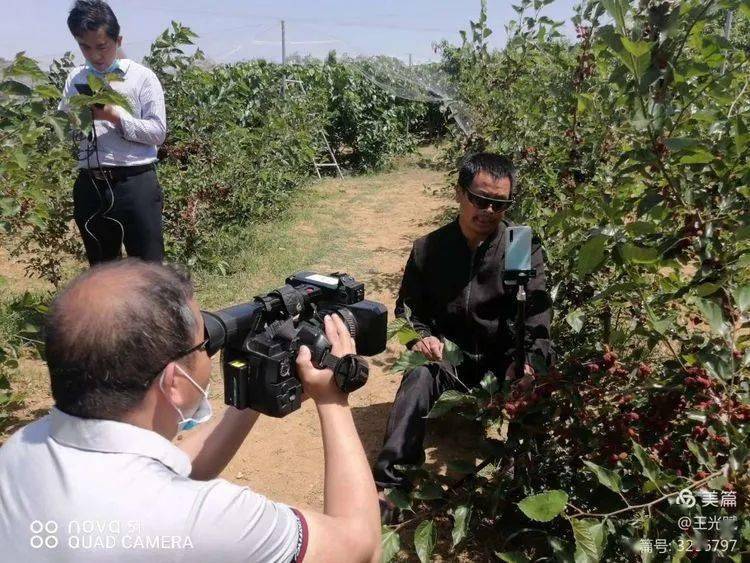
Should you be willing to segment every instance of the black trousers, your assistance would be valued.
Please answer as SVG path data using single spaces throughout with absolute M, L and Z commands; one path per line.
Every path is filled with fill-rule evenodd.
M 442 364 L 431 364 L 418 367 L 404 374 L 401 384 L 397 392 L 388 420 L 383 447 L 376 461 L 373 472 L 378 488 L 392 488 L 411 489 L 411 484 L 406 476 L 395 468 L 396 465 L 420 465 L 425 461 L 424 442 L 427 421 L 426 416 L 441 394 L 450 388 L 465 391 L 464 386 L 457 382 L 448 370 L 450 368 Z M 471 387 L 478 384 L 477 370 L 459 370 L 458 376 L 466 386 Z
M 151 169 L 135 175 L 116 177 L 108 182 L 102 179 L 94 179 L 87 170 L 81 170 L 74 186 L 74 217 L 82 238 L 90 265 L 120 258 L 123 244 L 129 257 L 138 257 L 146 261 L 162 262 L 164 254 L 162 223 L 163 195 L 155 170 Z

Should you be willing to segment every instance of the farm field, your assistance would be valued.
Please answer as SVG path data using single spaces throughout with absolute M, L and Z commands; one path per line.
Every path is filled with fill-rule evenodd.
M 347 271 L 365 283 L 369 298 L 385 302 L 392 317 L 395 297 L 412 241 L 444 222 L 456 209 L 451 193 L 462 156 L 488 150 L 513 157 L 519 183 L 508 217 L 531 227 L 543 242 L 556 362 L 549 366 L 532 357 L 535 373 L 521 385 L 488 372 L 476 389 L 446 392 L 433 409 L 425 468 L 407 468 L 417 485 L 414 491 L 389 496 L 405 514 L 403 522 L 383 527 L 384 560 L 617 562 L 746 561 L 750 553 L 750 51 L 750 7 L 741 0 L 587 0 L 573 11 L 573 36 L 541 12 L 553 0 L 519 0 L 502 49 L 491 46 L 487 2 L 480 2 L 457 45 L 444 40 L 433 45 L 440 62 L 408 66 L 384 55 L 355 61 L 331 52 L 325 60 L 301 59 L 281 65 L 258 60 L 206 66 L 193 31 L 176 22 L 157 38 L 144 61 L 164 82 L 171 132 L 160 152 L 167 257 L 192 269 L 201 306 L 217 309 L 278 287 L 294 270 Z M 0 74 L 0 436 L 44 414 L 50 407 L 38 325 L 53 291 L 85 266 L 71 219 L 72 158 L 70 131 L 86 126 L 87 104 L 119 101 L 109 84 L 93 81 L 93 97 L 78 97 L 70 119 L 55 108 L 72 57 L 57 60 L 48 71 L 21 53 Z M 222 476 L 294 505 L 321 508 L 323 459 L 319 430 L 311 403 L 281 421 L 262 418 Z M 428 363 L 426 358 L 401 346 L 415 333 L 407 320 L 398 322 L 386 352 L 373 359 L 369 385 L 352 396 L 354 418 L 371 462 L 378 450 L 402 369 Z M 336 157 L 345 177 L 315 179 L 312 162 Z M 211 400 L 221 410 L 221 376 L 215 366 Z M 698 527 L 712 518 L 717 529 Z

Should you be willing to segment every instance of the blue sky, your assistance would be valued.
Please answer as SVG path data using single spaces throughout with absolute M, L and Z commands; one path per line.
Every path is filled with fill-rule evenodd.
M 121 24 L 125 51 L 130 58 L 140 60 L 155 37 L 175 19 L 181 22 L 200 34 L 197 44 L 214 60 L 224 62 L 250 58 L 280 59 L 280 19 L 286 19 L 287 52 L 323 56 L 331 49 L 352 55 L 384 54 L 408 60 L 410 52 L 415 63 L 436 59 L 431 45 L 440 38 L 459 43 L 458 29 L 467 29 L 469 20 L 478 16 L 480 0 L 385 0 L 373 1 L 340 0 L 110 0 Z M 70 49 L 81 57 L 65 23 L 72 0 L 2 0 L 4 17 L 0 21 L 0 57 L 9 58 L 21 50 L 44 63 Z M 488 0 L 489 25 L 494 32 L 490 43 L 500 47 L 504 40 L 504 25 L 515 15 L 508 0 Z M 567 29 L 575 0 L 556 0 L 544 13 L 555 19 L 566 20 Z

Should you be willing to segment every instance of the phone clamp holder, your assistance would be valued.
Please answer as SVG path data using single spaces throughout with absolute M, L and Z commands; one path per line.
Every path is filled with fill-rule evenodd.
M 525 286 L 531 278 L 536 277 L 536 270 L 531 269 L 529 270 L 508 270 L 503 273 L 503 283 L 506 285 L 512 286 L 516 285 Z

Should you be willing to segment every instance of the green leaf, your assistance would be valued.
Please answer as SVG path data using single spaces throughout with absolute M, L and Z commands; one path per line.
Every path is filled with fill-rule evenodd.
M 415 340 L 420 340 L 421 336 L 416 330 L 409 326 L 405 327 L 397 333 L 398 340 L 403 346 Z
M 21 169 L 26 170 L 28 167 L 28 158 L 26 154 L 20 149 L 15 149 L 12 153 L 13 158 L 15 162 Z
M 647 318 L 651 327 L 659 334 L 666 335 L 670 328 L 674 324 L 668 319 L 660 319 L 655 316 L 651 308 L 647 308 Z
M 679 163 L 684 164 L 706 164 L 710 163 L 714 160 L 714 156 L 710 152 L 701 149 L 694 152 L 688 155 L 682 157 L 679 161 Z
M 32 91 L 27 85 L 21 82 L 14 80 L 6 80 L 0 83 L 0 91 L 10 96 L 29 96 Z
M 454 525 L 452 532 L 452 547 L 455 548 L 466 536 L 472 512 L 472 505 L 459 505 L 453 512 Z
M 650 51 L 652 47 L 652 43 L 644 41 L 631 41 L 627 36 L 621 36 L 621 40 L 623 45 L 627 51 L 635 57 L 640 57 L 646 54 Z
M 391 368 L 390 371 L 395 373 L 400 372 L 405 372 L 420 366 L 430 363 L 426 356 L 419 352 L 413 351 L 404 351 Z
M 388 326 L 388 339 L 397 337 L 400 344 L 405 345 L 415 340 L 421 339 L 421 335 L 414 329 L 408 319 L 402 318 L 397 318 Z
M 529 496 L 518 503 L 518 506 L 526 516 L 535 521 L 546 522 L 551 520 L 560 514 L 564 509 L 568 501 L 568 495 L 564 491 L 558 490 L 552 490 L 540 494 Z
M 91 89 L 95 94 L 101 90 L 105 87 L 105 81 L 98 77 L 93 73 L 89 73 L 87 76 L 87 80 L 88 84 Z
M 34 90 L 35 93 L 44 98 L 51 99 L 59 99 L 61 96 L 61 91 L 54 86 L 50 84 L 40 84 L 35 87 Z
M 26 56 L 25 57 L 25 52 L 19 52 L 16 56 L 11 65 L 4 70 L 4 75 L 17 77 L 22 76 L 27 76 L 36 80 L 42 80 L 46 78 L 45 74 L 39 67 L 38 63 L 34 60 Z
M 607 237 L 600 234 L 589 239 L 581 248 L 578 253 L 577 270 L 578 275 L 582 277 L 596 269 L 602 262 L 604 258 L 604 253 Z
M 626 225 L 626 230 L 630 233 L 637 236 L 651 234 L 655 233 L 657 229 L 654 224 L 642 221 L 637 221 Z
M 689 450 L 701 464 L 706 465 L 708 461 L 706 452 L 701 446 L 691 440 L 687 440 L 686 444 Z
M 631 263 L 638 264 L 648 264 L 656 262 L 660 255 L 659 251 L 655 248 L 641 247 L 628 243 L 626 243 L 620 246 L 620 251 L 624 260 Z
M 65 129 L 66 122 L 59 118 L 49 116 L 44 120 L 50 125 L 51 125 L 59 141 L 63 142 L 66 140 Z
M 651 58 L 650 50 L 639 56 L 635 56 L 628 51 L 625 42 L 630 40 L 621 35 L 620 39 L 624 49 L 615 49 L 615 54 L 639 81 L 644 76 L 650 64 Z M 632 122 L 637 129 L 643 129 L 647 127 L 648 121 L 639 109 L 636 119 Z M 636 42 L 634 47 L 638 49 Z
M 566 321 L 576 333 L 580 332 L 583 326 L 585 317 L 585 313 L 579 309 L 571 311 L 565 318 Z
M 738 155 L 743 152 L 747 144 L 749 137 L 747 127 L 742 117 L 738 115 L 734 118 L 735 138 L 735 145 Z
M 381 535 L 382 563 L 388 563 L 400 550 L 400 539 L 399 535 L 395 530 L 388 526 L 382 526 L 381 531 Z
M 643 475 L 656 484 L 658 484 L 659 467 L 656 463 L 641 446 L 641 445 L 633 441 L 633 445 L 634 453 L 642 468 Z
M 683 151 L 689 149 L 696 149 L 701 145 L 697 139 L 689 138 L 671 138 L 664 142 L 665 146 L 672 152 L 678 152 Z
M 387 339 L 389 340 L 395 337 L 400 330 L 407 326 L 411 326 L 409 322 L 406 318 L 398 317 L 388 324 L 387 331 Z M 408 306 L 406 309 L 408 310 Z
M 743 286 L 735 288 L 733 295 L 737 308 L 742 312 L 747 311 L 750 306 L 750 286 Z
M 615 492 L 622 492 L 622 487 L 621 478 L 618 473 L 595 464 L 589 461 L 584 461 L 584 463 L 596 476 L 601 484 Z
M 462 404 L 473 402 L 474 399 L 470 396 L 455 390 L 448 390 L 443 392 L 433 406 L 426 418 L 437 418 L 449 412 Z
M 594 100 L 591 94 L 587 94 L 583 93 L 578 95 L 577 110 L 578 113 L 583 113 L 595 106 L 594 105 Z
M 730 458 L 729 460 L 731 469 L 736 472 L 740 470 L 747 463 L 750 452 L 750 448 L 747 446 L 737 446 L 730 454 Z
M 726 476 L 722 474 L 715 477 L 709 481 L 708 481 L 707 485 L 710 489 L 717 490 L 721 490 L 727 484 L 728 480 Z
M 520 552 L 495 552 L 495 556 L 499 558 L 499 559 L 508 563 L 528 563 L 529 559 Z
M 703 297 L 714 294 L 717 291 L 722 287 L 721 285 L 712 283 L 705 283 L 700 285 L 695 288 L 695 292 L 699 297 Z
M 463 361 L 464 357 L 463 352 L 457 344 L 446 338 L 444 341 L 443 356 L 443 360 L 446 361 L 455 366 L 461 365 Z
M 415 532 L 414 537 L 414 543 L 418 557 L 421 563 L 428 563 L 436 545 L 437 537 L 437 532 L 432 520 L 428 520 L 420 523 Z
M 398 508 L 402 510 L 412 510 L 412 502 L 410 497 L 408 493 L 402 489 L 396 488 L 394 489 L 390 489 L 386 494 L 387 498 Z
M 500 389 L 500 385 L 498 381 L 497 377 L 493 372 L 489 372 L 485 374 L 480 382 L 480 385 L 488 394 L 493 395 L 497 393 Z
M 710 300 L 695 297 L 694 302 L 700 310 L 702 314 L 707 320 L 712 330 L 718 334 L 724 334 L 726 330 L 726 327 L 722 310 L 720 306 L 714 302 Z
M 624 0 L 602 0 L 602 4 L 609 14 L 614 20 L 621 31 L 625 30 L 625 16 L 627 12 L 627 4 L 625 4 Z
M 606 536 L 606 529 L 603 522 L 592 519 L 572 518 L 570 521 L 574 536 L 576 545 L 576 550 L 575 559 L 576 563 L 582 562 L 589 563 L 597 563 L 601 560 L 604 551 Z

